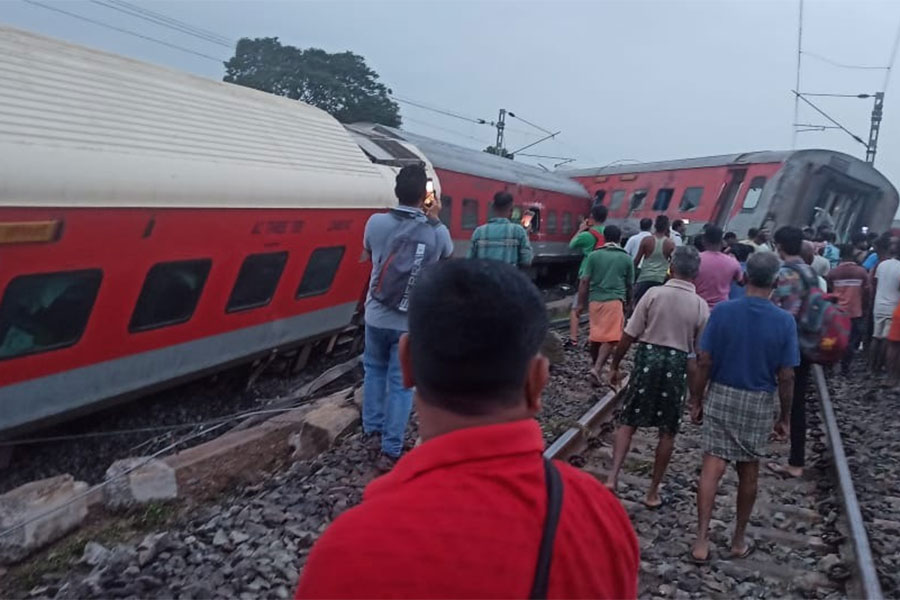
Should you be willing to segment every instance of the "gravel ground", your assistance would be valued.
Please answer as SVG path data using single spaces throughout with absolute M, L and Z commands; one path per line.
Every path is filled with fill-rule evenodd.
M 188 510 L 164 527 L 119 543 L 98 543 L 106 538 L 100 534 L 86 544 L 78 542 L 66 558 L 40 556 L 0 580 L 0 596 L 43 598 L 130 597 L 189 598 L 287 598 L 292 594 L 298 573 L 314 540 L 340 512 L 360 501 L 363 487 L 377 475 L 372 466 L 379 448 L 368 446 L 357 431 L 315 459 L 295 463 L 284 471 L 268 475 L 261 483 L 237 489 L 217 503 Z M 549 442 L 571 425 L 607 390 L 594 388 L 585 376 L 589 360 L 584 349 L 566 349 L 566 364 L 553 367 L 539 421 Z M 416 418 L 412 418 L 406 444 L 411 448 L 416 436 Z
M 188 384 L 169 389 L 56 426 L 31 433 L 30 438 L 94 435 L 106 432 L 172 425 L 193 424 L 244 411 L 262 408 L 271 401 L 312 380 L 328 368 L 349 358 L 345 351 L 337 352 L 329 356 L 319 355 L 311 358 L 306 368 L 295 377 L 285 377 L 279 374 L 286 360 L 273 361 L 249 390 L 245 389 L 252 370 L 250 365 L 239 366 Z M 14 447 L 9 467 L 0 472 L 0 494 L 28 482 L 65 473 L 92 484 L 100 482 L 111 463 L 120 458 L 150 454 L 199 429 L 190 427 L 166 432 L 136 433 L 103 437 L 92 437 L 47 443 L 21 444 Z M 363 375 L 360 368 L 325 388 L 324 392 L 346 386 Z M 202 443 L 209 438 L 201 436 L 191 441 L 191 445 Z M 209 437 L 223 433 L 221 429 Z
M 829 382 L 835 410 L 857 495 L 860 502 L 884 595 L 887 599 L 900 596 L 900 438 L 893 427 L 900 412 L 900 390 L 889 387 L 883 375 L 871 376 L 859 368 L 857 378 L 834 377 Z
M 847 597 L 842 587 L 848 573 L 838 545 L 843 535 L 837 531 L 840 512 L 819 420 L 815 396 L 811 392 L 807 399 L 810 418 L 807 471 L 802 482 L 780 480 L 761 466 L 758 498 L 750 523 L 750 534 L 757 542 L 757 551 L 747 560 L 730 560 L 728 556 L 735 513 L 736 472 L 730 467 L 720 486 L 711 525 L 712 563 L 699 568 L 687 558 L 696 532 L 696 493 L 702 457 L 700 427 L 690 423 L 686 413 L 676 442 L 676 448 L 661 489 L 664 506 L 657 510 L 647 510 L 642 504 L 652 469 L 656 442 L 656 431 L 645 429 L 638 430 L 619 482 L 618 495 L 627 508 L 640 540 L 641 554 L 639 593 L 640 598 L 777 597 L 825 598 Z M 591 449 L 577 459 L 590 472 L 603 475 L 608 471 L 611 455 L 611 426 L 590 442 Z M 784 460 L 788 450 L 787 443 L 771 445 L 770 458 Z

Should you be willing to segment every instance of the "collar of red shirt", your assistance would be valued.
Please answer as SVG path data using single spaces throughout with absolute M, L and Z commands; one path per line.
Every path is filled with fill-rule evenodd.
M 544 450 L 544 442 L 539 424 L 533 419 L 525 419 L 512 422 L 460 429 L 436 437 L 415 448 L 400 459 L 389 473 L 373 481 L 365 490 L 364 497 L 367 498 L 400 486 L 428 471 L 454 464 L 510 455 L 534 453 L 539 455 Z

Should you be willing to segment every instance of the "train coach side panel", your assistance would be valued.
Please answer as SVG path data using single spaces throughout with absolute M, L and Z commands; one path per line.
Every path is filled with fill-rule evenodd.
M 355 313 L 370 273 L 370 262 L 361 262 L 363 229 L 371 210 L 265 210 L 0 208 L 0 224 L 57 221 L 62 223 L 58 241 L 0 245 L 0 290 L 6 290 L 0 303 L 0 431 L 90 406 L 101 401 L 197 373 L 346 327 Z M 36 274 L 100 271 L 100 284 L 86 324 L 73 344 L 22 355 L 21 347 L 39 333 L 32 331 L 22 311 L 34 311 L 35 321 L 52 322 L 45 311 L 54 311 L 54 289 L 43 290 L 41 298 L 12 298 L 13 291 L 23 286 L 9 284 Z M 192 314 L 183 322 L 134 330 L 134 316 L 144 285 L 154 265 L 179 261 L 208 261 L 209 269 Z M 285 255 L 282 270 L 270 302 L 245 310 L 229 310 L 228 304 L 243 264 L 249 255 Z

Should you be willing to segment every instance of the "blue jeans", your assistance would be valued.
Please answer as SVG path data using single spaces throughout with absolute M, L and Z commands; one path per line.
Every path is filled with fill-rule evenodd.
M 399 457 L 403 448 L 404 437 L 412 406 L 412 388 L 404 388 L 398 354 L 398 342 L 403 332 L 398 330 L 377 328 L 366 324 L 363 363 L 365 373 L 362 415 L 363 429 L 365 433 L 381 432 L 382 452 L 392 457 Z

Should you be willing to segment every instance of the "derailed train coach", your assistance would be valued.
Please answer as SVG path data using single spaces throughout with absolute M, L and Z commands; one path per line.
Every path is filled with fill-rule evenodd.
M 594 197 L 609 208 L 610 222 L 622 225 L 627 234 L 637 232 L 639 219 L 661 213 L 688 222 L 688 235 L 697 234 L 707 222 L 745 236 L 750 228 L 767 228 L 771 231 L 786 224 L 802 226 L 828 224 L 842 240 L 864 226 L 876 231 L 888 231 L 898 206 L 898 192 L 889 180 L 870 164 L 844 153 L 829 150 L 812 149 L 780 152 L 757 152 L 564 171 L 583 185 Z

